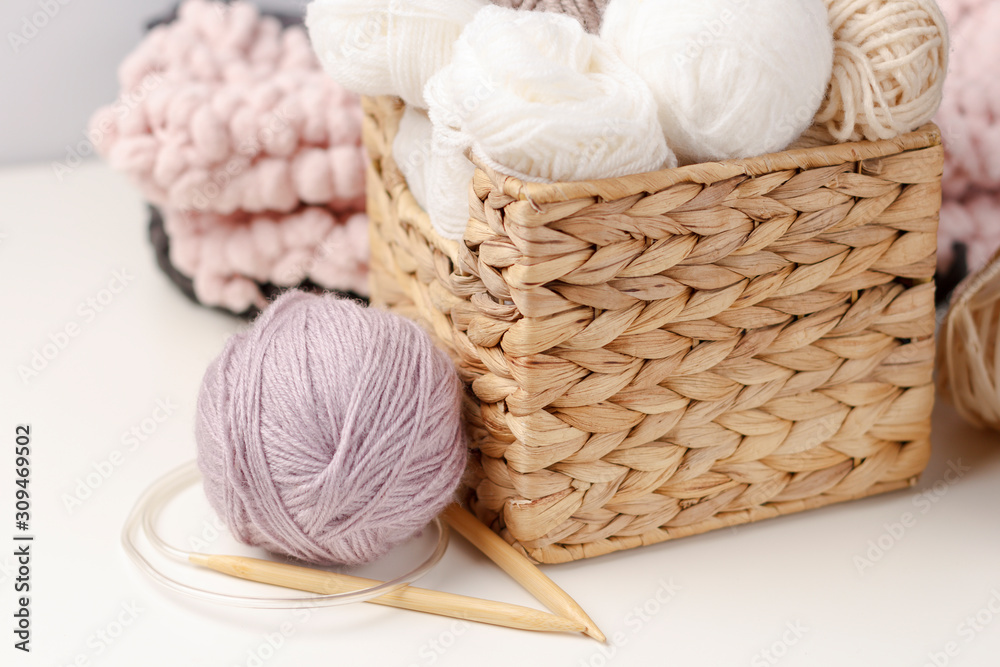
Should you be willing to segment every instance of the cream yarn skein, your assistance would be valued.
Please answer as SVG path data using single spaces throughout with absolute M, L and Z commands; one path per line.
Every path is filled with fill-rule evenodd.
M 836 141 L 847 141 L 888 139 L 916 129 L 933 118 L 941 102 L 948 61 L 949 44 L 947 25 L 941 10 L 933 0 L 826 0 L 835 42 L 835 55 L 832 80 L 827 96 L 815 120 L 817 126 Z
M 937 383 L 940 394 L 954 405 L 964 420 L 980 428 L 1000 429 L 1000 357 L 997 353 L 997 342 L 1000 337 L 1000 252 L 979 272 L 968 277 L 955 289 L 946 318 L 939 331 L 937 351 Z
M 478 10 L 486 5 L 486 0 L 320 0 L 314 0 L 307 7 L 306 22 L 315 51 L 328 74 L 344 87 L 362 95 L 397 95 L 410 105 L 425 108 L 422 91 L 428 79 L 451 60 L 453 43 Z
M 540 12 L 522 12 L 489 5 L 481 10 L 455 43 L 454 60 L 430 80 L 425 91 L 435 135 L 435 145 L 449 151 L 469 147 L 479 160 L 502 173 L 535 182 L 575 181 L 617 177 L 656 170 L 677 163 L 664 142 L 656 120 L 656 106 L 648 86 L 597 36 L 586 33 L 579 22 L 565 15 Z
M 667 142 L 683 164 L 752 156 L 783 150 L 809 126 L 829 84 L 833 55 L 832 37 L 823 0 L 611 0 L 605 13 L 600 34 L 649 85 L 659 106 L 659 117 Z

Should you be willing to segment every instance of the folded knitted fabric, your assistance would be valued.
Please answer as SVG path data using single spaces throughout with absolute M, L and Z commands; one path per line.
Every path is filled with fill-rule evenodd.
M 187 211 L 165 208 L 161 212 L 163 230 L 169 241 L 169 262 L 172 268 L 191 280 L 194 297 L 204 305 L 220 307 L 235 313 L 243 313 L 253 308 L 263 309 L 269 296 L 262 284 L 286 289 L 308 283 L 327 290 L 367 295 L 368 251 L 368 221 L 364 214 L 358 213 L 339 218 L 327 208 L 310 206 L 285 214 L 258 214 L 240 213 L 228 215 Z
M 90 125 L 97 149 L 114 167 L 128 173 L 149 200 L 158 205 L 228 214 L 237 211 L 291 211 L 303 204 L 323 204 L 337 210 L 356 210 L 363 205 L 364 158 L 360 142 L 361 113 L 358 99 L 324 74 L 301 27 L 282 28 L 277 19 L 261 16 L 253 6 L 239 1 L 227 6 L 202 0 L 189 0 L 180 6 L 177 22 L 156 26 L 119 67 L 120 100 L 95 112 Z

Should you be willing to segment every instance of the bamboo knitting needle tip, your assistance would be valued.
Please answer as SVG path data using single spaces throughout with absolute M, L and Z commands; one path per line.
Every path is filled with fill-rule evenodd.
M 445 509 L 442 516 L 448 524 L 520 584 L 537 599 L 547 606 L 550 610 L 565 617 L 577 620 L 585 626 L 584 633 L 602 643 L 606 643 L 606 637 L 578 603 L 560 588 L 525 557 L 466 510 L 455 503 Z
M 408 586 L 405 586 L 368 601 L 377 604 L 517 629 L 548 632 L 585 632 L 584 623 L 521 606 Z M 370 587 L 382 583 L 375 580 L 276 562 L 246 557 L 192 553 L 189 557 L 190 562 L 225 574 L 247 580 L 320 594 L 343 593 Z

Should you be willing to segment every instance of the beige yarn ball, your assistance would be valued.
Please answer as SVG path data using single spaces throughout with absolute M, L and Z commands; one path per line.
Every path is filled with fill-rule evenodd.
M 939 332 L 938 347 L 938 387 L 941 394 L 954 405 L 965 420 L 977 426 L 1000 430 L 1000 253 L 997 253 L 985 268 L 967 279 L 956 289 L 946 318 Z
M 807 134 L 814 136 L 821 132 L 836 142 L 887 139 L 915 130 L 933 118 L 941 101 L 948 60 L 949 42 L 946 21 L 934 0 L 826 0 L 835 42 L 833 77 L 825 100 L 815 118 L 815 126 Z

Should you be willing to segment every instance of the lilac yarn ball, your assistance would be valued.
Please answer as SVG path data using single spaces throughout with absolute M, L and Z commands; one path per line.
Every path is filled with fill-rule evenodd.
M 425 527 L 450 502 L 464 470 L 467 452 L 460 414 L 461 385 L 451 361 L 416 324 L 395 315 L 341 299 L 292 291 L 275 300 L 247 332 L 234 335 L 206 372 L 198 399 L 196 432 L 199 464 L 209 502 L 238 540 L 316 564 L 360 564 L 378 558 Z

